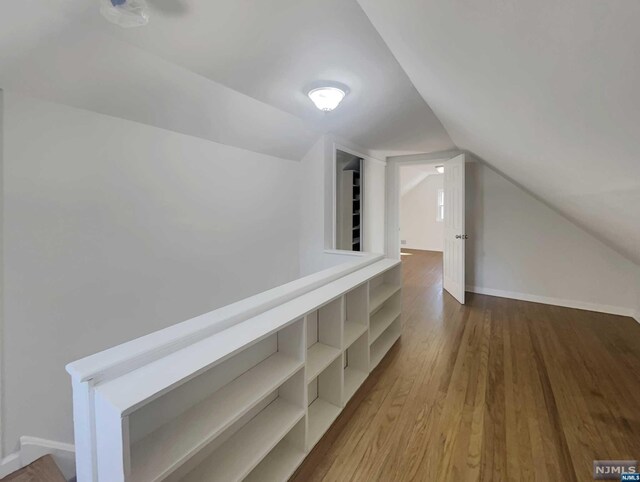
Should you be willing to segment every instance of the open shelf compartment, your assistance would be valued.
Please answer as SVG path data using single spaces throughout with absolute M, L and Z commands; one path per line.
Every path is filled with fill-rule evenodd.
M 301 419 L 294 427 L 271 451 L 251 472 L 244 480 L 244 482 L 283 482 L 289 479 L 304 459 L 306 455 L 304 448 L 305 436 L 305 420 Z
M 343 376 L 344 383 L 343 394 L 343 405 L 345 405 L 353 396 L 368 376 L 369 372 L 369 351 L 368 338 L 365 332 L 361 337 L 356 340 L 350 347 L 345 350 L 343 360 L 344 375 Z
M 344 305 L 344 297 L 339 297 L 306 316 L 307 338 L 307 360 L 306 365 L 307 381 L 314 379 L 342 353 L 343 335 Z
M 369 344 L 373 344 L 393 322 L 400 317 L 401 311 L 401 292 L 398 291 L 389 298 L 378 311 L 377 311 L 370 317 L 369 340 Z
M 370 370 L 373 370 L 381 361 L 389 350 L 401 335 L 401 330 L 400 319 L 398 316 L 386 329 L 370 347 Z
M 342 355 L 329 365 L 317 378 L 310 381 L 308 385 L 308 398 L 309 404 L 307 418 L 307 428 L 306 447 L 309 451 L 320 439 L 340 413 L 342 405 L 343 367 L 343 362 Z
M 369 313 L 373 314 L 383 306 L 385 302 L 401 289 L 401 266 L 399 265 L 379 275 L 369 281 Z
M 365 283 L 348 292 L 345 297 L 345 313 L 346 313 L 344 325 L 344 347 L 347 348 L 353 344 L 361 335 L 367 331 L 368 321 L 368 312 L 367 308 L 368 298 L 368 288 L 366 283 Z
M 245 479 L 280 443 L 300 422 L 304 422 L 304 371 L 300 370 L 288 381 L 280 387 L 266 400 L 268 404 L 255 414 L 250 414 L 251 418 L 244 420 L 233 426 L 208 450 L 202 452 L 201 456 L 193 459 L 195 463 L 185 466 L 185 470 L 176 473 L 171 479 L 186 482 L 240 481 Z
M 128 481 L 151 481 L 173 479 L 176 473 L 182 473 L 193 459 L 213 445 L 258 410 L 268 404 L 269 410 L 283 422 L 296 419 L 303 412 L 304 402 L 289 395 L 294 385 L 300 385 L 298 390 L 303 394 L 304 374 L 304 325 L 301 319 L 206 371 L 188 382 L 155 400 L 129 416 L 130 450 L 131 469 Z M 286 397 L 275 398 L 279 392 L 287 393 Z M 289 400 L 297 401 L 297 406 L 293 406 Z M 158 423 L 165 420 L 170 422 Z

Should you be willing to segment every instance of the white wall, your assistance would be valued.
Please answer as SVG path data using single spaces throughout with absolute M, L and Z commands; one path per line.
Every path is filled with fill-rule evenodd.
M 467 162 L 467 196 L 466 233 L 470 236 L 466 250 L 467 284 L 472 290 L 494 294 L 503 294 L 549 302 L 568 302 L 573 306 L 630 314 L 635 310 L 640 267 L 607 246 L 485 165 Z
M 385 186 L 386 178 L 386 164 L 380 161 L 373 159 L 365 159 L 364 166 L 364 221 L 364 251 L 375 253 L 385 253 L 385 198 L 386 190 Z
M 638 271 L 636 283 L 636 303 L 635 314 L 634 316 L 636 320 L 640 323 L 640 268 Z
M 296 278 L 298 274 L 300 164 L 137 123 L 19 96 L 5 92 L 3 160 L 4 190 L 4 320 L 3 441 L 6 454 L 14 452 L 19 436 L 28 435 L 64 442 L 72 442 L 71 385 L 63 367 L 68 362 Z
M 325 145 L 326 141 L 323 135 L 313 146 L 300 162 L 301 176 L 301 182 L 299 188 L 299 218 L 300 228 L 299 245 L 300 269 L 301 275 L 307 275 L 322 268 L 322 254 L 325 248 L 325 166 L 326 162 L 325 155 Z
M 437 194 L 439 189 L 443 189 L 443 174 L 437 174 L 428 176 L 400 198 L 400 239 L 408 241 L 401 247 L 412 249 L 435 251 L 443 251 L 444 239 L 444 222 L 437 222 Z
M 336 146 L 368 156 L 368 151 L 331 135 L 326 135 L 319 139 L 301 160 L 300 211 L 300 243 L 299 250 L 301 275 L 306 275 L 326 267 L 326 261 L 323 255 L 324 249 L 333 249 L 334 209 L 334 154 Z M 364 193 L 365 251 L 379 253 L 384 253 L 385 227 L 385 163 L 378 160 L 365 158 Z
M 62 27 L 59 33 L 44 37 L 15 57 L 3 49 L 8 45 L 21 38 L 10 28 L 0 33 L 0 86 L 8 91 L 138 122 L 265 154 L 298 161 L 320 135 L 298 117 L 259 101 L 142 49 L 113 35 L 106 34 L 103 29 L 110 29 L 109 24 L 96 15 L 98 22 L 93 24 L 85 19 Z M 38 1 L 15 9 L 0 18 L 0 29 L 14 18 L 19 10 L 32 11 L 32 17 L 13 24 L 20 25 L 25 40 L 29 35 L 28 30 L 35 28 L 39 33 L 46 25 L 35 26 L 33 19 L 47 11 L 47 24 L 60 12 L 60 4 L 51 11 Z M 122 29 L 111 26 L 115 34 L 124 34 Z M 145 34 L 140 29 L 134 35 Z M 43 5 L 43 11 L 34 11 Z

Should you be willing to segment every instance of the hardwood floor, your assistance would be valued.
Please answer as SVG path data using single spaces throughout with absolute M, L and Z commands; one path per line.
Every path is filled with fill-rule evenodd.
M 385 481 L 408 480 L 438 481 L 591 481 L 593 459 L 640 459 L 640 326 L 630 318 L 478 295 L 468 294 L 467 306 L 458 305 L 441 287 L 441 253 L 411 250 L 404 258 L 403 320 L 405 324 L 402 336 L 292 478 L 296 481 Z
M 2 478 L 0 482 L 66 482 L 66 480 L 50 455 L 46 455 L 38 459 L 27 466 L 17 471 L 12 474 Z

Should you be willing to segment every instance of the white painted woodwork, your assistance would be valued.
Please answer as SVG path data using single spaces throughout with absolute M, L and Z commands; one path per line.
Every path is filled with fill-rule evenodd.
M 377 287 L 372 291 L 371 295 L 370 308 L 370 312 L 373 313 L 381 307 L 383 303 L 387 300 L 400 289 L 400 287 L 388 284 L 385 283 Z
M 367 326 L 354 322 L 349 321 L 345 321 L 344 329 L 345 335 L 345 347 L 350 347 L 361 335 L 367 331 Z
M 366 331 L 358 339 L 345 350 L 343 359 L 344 373 L 343 405 L 347 403 L 367 377 L 369 372 L 369 348 L 368 335 Z
M 389 323 L 388 318 L 400 310 L 401 267 L 399 261 L 385 259 L 369 263 L 365 259 L 356 270 L 348 269 L 343 276 L 290 299 L 280 290 L 275 306 L 265 298 L 265 310 L 211 334 L 210 327 L 200 326 L 204 334 L 187 344 L 178 336 L 173 351 L 170 345 L 146 346 L 147 359 L 139 359 L 141 345 L 134 343 L 131 352 L 121 346 L 73 364 L 67 368 L 73 377 L 77 440 L 85 440 L 88 446 L 78 451 L 78 482 L 123 482 L 174 481 L 193 482 L 254 480 L 267 481 L 286 481 L 335 420 L 345 405 L 400 335 L 401 325 L 398 315 Z M 152 339 L 166 341 L 177 334 L 169 328 L 166 338 L 157 333 Z
M 235 481 L 243 480 L 251 471 L 288 432 L 305 414 L 304 409 L 278 398 L 259 414 L 249 422 L 202 464 L 184 478 L 182 482 Z
M 443 267 L 443 287 L 463 305 L 465 301 L 465 242 L 464 238 L 465 232 L 465 154 L 460 155 L 444 163 L 444 193 L 445 197 L 444 216 L 444 244 Z
M 329 346 L 319 342 L 317 342 L 309 348 L 307 352 L 307 378 L 309 381 L 315 378 L 333 361 L 341 354 L 340 349 Z
M 351 398 L 366 379 L 368 375 L 368 372 L 358 370 L 358 369 L 347 367 L 344 374 L 345 384 L 344 390 L 345 394 L 345 401 L 347 401 Z
M 163 479 L 191 456 L 202 449 L 224 430 L 237 421 L 260 401 L 280 386 L 302 366 L 304 362 L 276 353 L 230 383 L 207 399 L 163 426 L 132 446 L 132 480 L 143 482 Z
M 401 330 L 400 320 L 396 319 L 371 346 L 371 354 L 370 356 L 371 360 L 370 369 L 373 370 L 380 362 L 386 353 L 400 336 Z
M 287 480 L 294 473 L 296 469 L 304 459 L 306 455 L 304 450 L 293 445 L 288 440 L 284 439 L 275 447 L 249 475 L 244 482 L 279 482 Z
M 396 292 L 381 309 L 371 316 L 370 323 L 370 335 L 369 340 L 370 344 L 374 343 L 380 336 L 400 315 L 401 310 L 400 301 L 400 296 L 399 292 Z

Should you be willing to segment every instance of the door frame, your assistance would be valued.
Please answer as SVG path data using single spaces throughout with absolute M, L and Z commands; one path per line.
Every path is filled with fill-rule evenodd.
M 361 194 L 360 209 L 361 213 L 360 217 L 361 223 L 361 252 L 364 252 L 364 220 L 365 198 L 366 194 L 365 190 L 366 160 L 371 160 L 372 158 L 336 142 L 332 142 L 332 204 L 331 249 L 337 250 L 337 231 L 336 227 L 337 219 L 337 149 L 344 152 L 363 159 L 361 173 Z
M 394 259 L 401 259 L 400 230 L 400 167 L 403 166 L 419 164 L 440 164 L 466 152 L 459 150 L 450 150 L 424 154 L 396 156 L 387 158 L 386 174 L 386 214 L 385 253 L 387 257 Z

